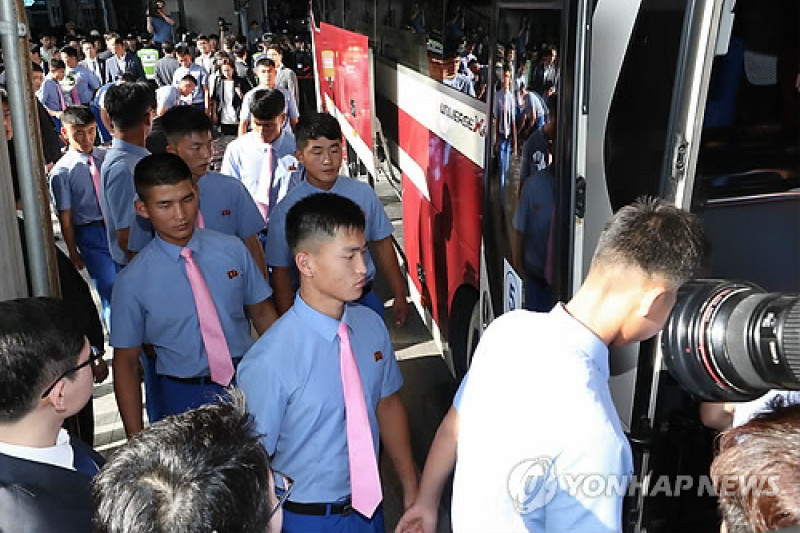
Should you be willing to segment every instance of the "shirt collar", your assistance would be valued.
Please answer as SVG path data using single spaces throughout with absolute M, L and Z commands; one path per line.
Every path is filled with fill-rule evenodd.
M 162 239 L 156 231 L 154 239 L 161 251 L 162 251 L 175 262 L 179 262 L 181 252 L 183 247 L 170 243 Z M 193 232 L 192 237 L 186 247 L 194 253 L 200 252 L 202 248 L 201 243 L 201 238 L 199 235 L 200 230 L 196 228 Z
M 336 320 L 329 316 L 324 314 L 309 306 L 301 297 L 298 290 L 291 312 L 297 314 L 302 324 L 305 324 L 309 331 L 314 331 L 327 341 L 333 341 L 337 335 L 340 322 L 343 321 L 347 322 L 349 305 L 345 305 L 344 313 L 341 321 Z
M 146 148 L 138 146 L 123 140 L 119 138 L 114 138 L 112 141 L 112 149 L 116 149 L 133 155 L 145 157 L 151 154 Z
M 558 324 L 557 331 L 561 332 L 564 339 L 568 339 L 575 349 L 583 354 L 599 372 L 602 378 L 607 381 L 610 375 L 609 366 L 609 355 L 608 348 L 600 338 L 579 321 L 567 312 L 563 304 L 559 302 L 549 313 Z

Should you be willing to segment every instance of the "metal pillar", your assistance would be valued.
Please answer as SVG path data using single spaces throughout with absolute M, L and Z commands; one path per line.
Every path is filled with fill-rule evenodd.
M 27 39 L 28 33 L 23 0 L 0 0 L 0 31 L 4 53 L 11 114 L 15 140 L 14 145 L 17 167 L 17 173 L 25 221 L 25 234 L 28 256 L 28 267 L 34 296 L 60 296 L 60 292 L 46 178 L 44 172 L 44 161 L 41 136 L 38 124 L 37 108 L 31 88 L 32 84 L 31 65 Z

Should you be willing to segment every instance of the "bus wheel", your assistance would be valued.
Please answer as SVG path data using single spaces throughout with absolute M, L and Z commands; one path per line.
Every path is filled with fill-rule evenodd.
M 461 380 L 471 365 L 472 358 L 480 337 L 480 310 L 478 293 L 473 288 L 461 290 L 454 300 L 450 322 L 451 326 L 450 345 L 452 352 L 453 364 L 457 379 Z

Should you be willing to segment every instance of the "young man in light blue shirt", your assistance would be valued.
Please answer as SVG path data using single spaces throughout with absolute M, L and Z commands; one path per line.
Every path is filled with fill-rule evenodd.
M 622 503 L 633 469 L 631 450 L 612 401 L 609 386 L 609 346 L 623 346 L 649 339 L 663 327 L 676 300 L 678 288 L 699 270 L 705 245 L 701 223 L 693 215 L 652 199 L 642 199 L 616 213 L 600 238 L 587 278 L 572 299 L 547 313 L 512 311 L 495 320 L 482 336 L 468 374 L 462 382 L 453 405 L 438 430 L 427 459 L 417 500 L 400 521 L 396 531 L 435 530 L 440 496 L 449 475 L 455 466 L 452 506 L 453 531 L 584 532 L 609 533 L 622 531 Z M 570 485 L 569 481 L 587 477 L 607 483 L 599 492 L 595 487 Z
M 167 140 L 167 152 L 179 155 L 190 168 L 193 179 L 198 186 L 199 208 L 205 228 L 240 238 L 248 249 L 262 272 L 266 272 L 263 249 L 259 240 L 259 234 L 265 229 L 266 225 L 254 201 L 242 183 L 229 176 L 209 171 L 212 149 L 212 124 L 207 115 L 192 106 L 181 106 L 169 110 L 160 120 Z M 136 224 L 132 227 L 128 247 L 133 252 L 140 252 L 154 237 L 152 226 L 148 221 L 138 220 L 143 224 Z
M 209 230 L 194 228 L 198 205 L 197 190 L 188 165 L 176 154 L 156 154 L 143 159 L 136 167 L 137 214 L 151 221 L 157 235 L 118 276 L 113 290 L 111 344 L 114 348 L 115 393 L 126 433 L 130 436 L 142 430 L 142 398 L 138 368 L 140 345 L 149 343 L 155 353 L 159 408 L 161 417 L 182 412 L 217 399 L 229 384 L 212 380 L 209 358 L 216 358 L 217 352 L 210 354 L 205 344 L 207 333 L 201 331 L 200 311 L 216 313 L 233 367 L 252 345 L 251 324 L 260 336 L 276 318 L 269 286 L 240 239 Z M 188 251 L 200 272 L 215 309 L 198 309 L 195 301 L 197 287 L 191 284 L 184 255 Z
M 79 102 L 73 102 L 74 105 L 88 105 L 92 100 L 95 93 L 102 84 L 99 78 L 84 65 L 79 64 L 79 57 L 78 50 L 70 46 L 66 46 L 60 51 L 61 57 L 65 64 L 67 75 L 74 75 L 76 83 L 75 86 L 78 92 Z
M 99 173 L 105 154 L 105 148 L 95 148 L 96 126 L 94 114 L 87 106 L 71 106 L 66 109 L 62 116 L 62 134 L 68 141 L 68 150 L 54 166 L 50 173 L 50 183 L 69 257 L 77 271 L 86 268 L 99 293 L 106 327 L 110 325 L 111 292 L 117 268 L 110 254 L 105 224 L 99 201 L 99 193 L 94 182 L 92 171 Z
M 266 221 L 279 203 L 300 180 L 299 165 L 295 156 L 296 146 L 294 136 L 281 128 L 286 116 L 284 111 L 285 103 L 283 92 L 272 89 L 264 89 L 257 93 L 251 104 L 251 109 L 253 116 L 253 130 L 236 139 L 229 144 L 224 155 L 221 169 L 222 173 L 232 176 L 242 182 L 259 206 Z M 269 173 L 265 167 L 269 162 L 270 157 L 272 162 Z
M 366 238 L 394 294 L 393 312 L 395 323 L 400 327 L 405 323 L 409 312 L 404 281 L 391 240 L 393 228 L 375 191 L 367 184 L 338 174 L 342 159 L 341 146 L 342 133 L 338 122 L 332 115 L 315 113 L 303 116 L 297 127 L 298 157 L 306 172 L 305 180 L 298 183 L 275 208 L 270 217 L 266 248 L 266 262 L 272 269 L 272 281 L 278 313 L 284 313 L 291 305 L 294 297 L 293 272 L 295 266 L 286 239 L 286 214 L 295 203 L 305 197 L 315 193 L 328 192 L 345 196 L 360 206 L 366 217 Z M 383 304 L 370 288 L 375 270 L 371 256 L 367 253 L 366 258 L 368 270 L 364 293 L 359 300 L 383 317 Z
M 383 509 L 379 506 L 370 517 L 351 508 L 350 452 L 345 419 L 353 404 L 346 405 L 340 362 L 342 358 L 340 328 L 345 327 L 362 388 L 368 424 L 376 458 L 380 439 L 393 462 L 403 489 L 403 501 L 407 507 L 416 497 L 417 484 L 415 468 L 411 454 L 406 411 L 398 394 L 402 379 L 387 330 L 381 319 L 365 307 L 351 302 L 359 297 L 366 282 L 366 247 L 364 214 L 357 204 L 337 194 L 314 194 L 297 202 L 287 216 L 287 235 L 301 279 L 299 291 L 291 308 L 246 354 L 238 370 L 238 381 L 268 453 L 273 455 L 273 467 L 295 480 L 289 500 L 284 505 L 283 532 L 311 532 L 384 533 Z
M 182 45 L 176 47 L 176 54 L 180 65 L 173 74 L 172 84 L 178 86 L 187 74 L 191 74 L 195 79 L 197 84 L 192 94 L 192 105 L 210 115 L 208 78 L 209 74 L 202 66 L 193 63 L 191 52 L 187 46 Z
M 149 153 L 145 147 L 145 140 L 152 125 L 152 116 L 155 109 L 155 96 L 152 87 L 145 82 L 127 82 L 113 85 L 108 89 L 105 100 L 105 108 L 109 115 L 114 129 L 114 138 L 102 166 L 101 173 L 101 205 L 106 220 L 109 244 L 112 257 L 121 269 L 128 263 L 128 249 L 129 227 L 135 222 L 133 201 L 135 197 L 133 181 L 133 171 L 136 164 Z

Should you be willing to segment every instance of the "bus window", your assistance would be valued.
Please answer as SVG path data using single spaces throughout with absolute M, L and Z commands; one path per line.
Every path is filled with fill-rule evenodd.
M 800 291 L 800 160 L 800 136 L 797 129 L 800 106 L 796 85 L 798 77 L 800 7 L 794 1 L 758 2 L 745 0 L 736 3 L 735 22 L 726 55 L 715 57 L 707 100 L 695 181 L 694 206 L 703 218 L 711 243 L 711 264 L 714 276 L 750 280 L 771 291 Z
M 489 162 L 487 170 L 485 221 L 487 264 L 491 279 L 503 280 L 504 287 L 492 289 L 493 307 L 501 313 L 517 307 L 541 311 L 549 310 L 558 297 L 551 288 L 555 256 L 553 237 L 558 178 L 555 165 L 556 153 L 555 107 L 559 91 L 560 75 L 560 46 L 561 10 L 524 8 L 515 3 L 514 7 L 500 9 L 497 24 L 497 41 L 492 61 L 495 82 L 491 88 Z
M 643 0 L 625 58 L 620 71 L 608 117 L 604 151 L 605 173 L 609 197 L 613 212 L 630 203 L 640 196 L 658 194 L 667 142 L 666 135 L 673 95 L 674 83 L 687 0 Z M 592 65 L 595 71 L 602 66 Z

